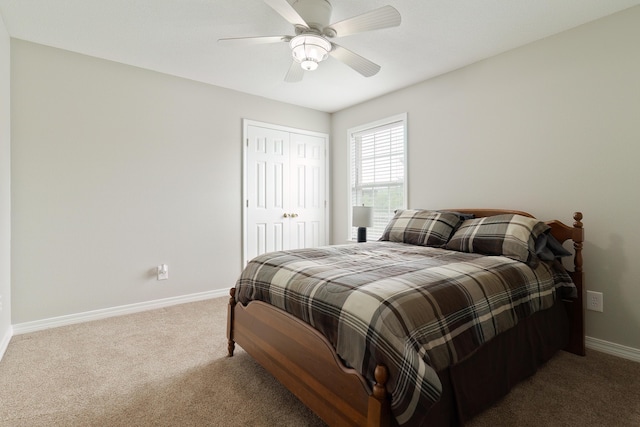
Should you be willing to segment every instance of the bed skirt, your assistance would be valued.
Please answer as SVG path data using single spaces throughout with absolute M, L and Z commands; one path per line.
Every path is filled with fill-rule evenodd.
M 439 372 L 438 374 L 443 386 L 442 398 L 426 412 L 422 425 L 431 427 L 440 426 L 461 426 L 478 414 L 491 406 L 505 396 L 519 382 L 533 375 L 539 367 L 552 358 L 555 353 L 566 346 L 569 338 L 569 326 L 567 314 L 562 302 L 558 301 L 551 309 L 536 313 L 522 321 L 515 327 L 499 335 L 483 346 L 470 357 L 454 366 Z

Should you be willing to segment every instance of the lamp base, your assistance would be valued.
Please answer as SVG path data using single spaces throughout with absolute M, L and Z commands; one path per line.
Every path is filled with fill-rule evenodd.
M 357 242 L 360 243 L 365 242 L 367 241 L 366 232 L 367 231 L 366 227 L 358 227 L 357 232 Z

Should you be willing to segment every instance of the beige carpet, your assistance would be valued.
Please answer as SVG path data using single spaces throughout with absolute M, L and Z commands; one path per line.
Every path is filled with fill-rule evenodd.
M 13 338 L 0 365 L 0 426 L 323 426 L 321 422 L 238 347 L 234 358 L 226 357 L 226 297 L 17 336 Z M 585 359 L 561 352 L 532 378 L 515 388 L 510 395 L 471 423 L 472 427 L 501 426 L 640 426 L 640 364 L 591 351 Z

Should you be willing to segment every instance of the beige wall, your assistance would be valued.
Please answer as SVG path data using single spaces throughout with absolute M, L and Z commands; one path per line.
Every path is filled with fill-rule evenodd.
M 10 40 L 1 15 L 0 16 L 0 359 L 11 335 L 11 299 L 10 290 L 11 286 L 10 263 L 11 215 L 11 201 L 10 192 L 11 188 L 10 163 Z
M 409 145 L 409 206 L 416 208 L 487 207 L 521 209 L 544 219 L 557 218 L 571 224 L 573 211 L 583 211 L 586 234 L 584 253 L 587 289 L 604 292 L 604 313 L 587 312 L 587 335 L 640 350 L 640 264 L 637 260 L 640 249 L 640 202 L 637 188 L 640 181 L 640 51 L 640 6 L 611 16 L 334 114 L 332 119 L 333 215 L 332 241 L 344 241 L 347 228 L 347 128 L 408 111 Z
M 241 118 L 246 118 L 326 133 L 330 131 L 330 118 L 327 114 L 145 70 L 13 39 L 11 45 L 13 200 L 13 324 L 153 300 L 233 287 L 241 268 Z M 161 263 L 169 264 L 169 281 L 156 281 L 153 269 Z

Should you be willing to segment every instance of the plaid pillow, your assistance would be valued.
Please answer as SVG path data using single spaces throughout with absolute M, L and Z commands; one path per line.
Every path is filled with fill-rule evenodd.
M 427 210 L 397 210 L 394 216 L 387 226 L 380 240 L 387 241 L 404 243 L 423 246 L 442 247 L 445 245 L 461 221 L 458 215 L 448 212 L 439 212 Z
M 506 214 L 468 220 L 464 221 L 446 245 L 447 249 L 491 255 L 500 255 L 524 262 L 535 267 L 539 261 L 535 251 L 535 240 L 543 233 L 550 228 L 547 224 L 536 219 L 515 214 Z

